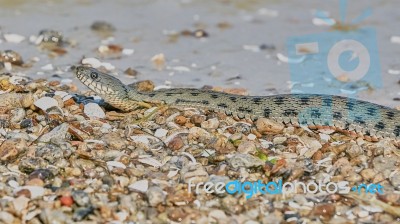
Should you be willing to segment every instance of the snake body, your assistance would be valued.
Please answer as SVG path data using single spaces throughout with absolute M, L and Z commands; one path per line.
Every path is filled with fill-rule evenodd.
M 95 69 L 83 66 L 76 66 L 75 72 L 78 79 L 114 107 L 123 111 L 130 111 L 136 109 L 141 102 L 157 102 L 176 107 L 195 107 L 224 112 L 228 115 L 232 115 L 242 118 L 248 118 L 254 120 L 263 117 L 287 124 L 303 126 L 330 127 L 364 136 L 370 136 L 374 139 L 387 138 L 400 140 L 400 111 L 391 108 L 368 102 L 339 96 L 314 94 L 287 94 L 268 96 L 243 96 L 205 90 L 182 88 L 159 90 L 151 92 L 141 92 L 124 84 L 118 79 Z

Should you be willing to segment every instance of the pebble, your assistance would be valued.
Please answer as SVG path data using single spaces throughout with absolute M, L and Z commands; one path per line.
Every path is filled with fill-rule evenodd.
M 256 123 L 257 131 L 261 133 L 280 133 L 283 131 L 284 127 L 285 126 L 281 123 L 273 121 L 269 119 L 263 118 L 261 118 L 256 121 Z
M 197 140 L 200 142 L 205 142 L 211 139 L 211 137 L 210 133 L 203 129 L 198 127 L 193 127 L 189 129 L 188 139 L 192 139 Z
M 10 43 L 20 43 L 26 39 L 24 36 L 17 34 L 4 34 L 3 36 L 6 41 Z
M 14 221 L 15 219 L 13 215 L 5 211 L 0 211 L 0 221 L 4 222 L 5 223 L 14 223 Z
M 74 202 L 78 205 L 82 207 L 85 207 L 90 206 L 90 201 L 89 197 L 87 193 L 81 190 L 73 190 L 71 194 L 72 197 Z
M 180 149 L 184 146 L 184 142 L 182 138 L 178 136 L 174 138 L 168 143 L 168 147 L 175 151 Z
M 112 167 L 120 168 L 122 169 L 126 169 L 126 165 L 120 162 L 116 161 L 110 161 L 106 162 L 106 163 L 110 170 L 111 168 L 112 170 Z
M 239 154 L 235 154 L 228 162 L 229 165 L 236 169 L 237 168 L 243 167 L 247 168 L 260 166 L 264 165 L 264 162 L 260 159 L 251 155 L 247 154 L 241 154 L 237 153 Z
M 164 203 L 166 196 L 161 188 L 157 186 L 153 186 L 149 188 L 146 193 L 148 201 L 150 206 L 154 207 L 160 204 L 160 203 Z
M 157 129 L 154 134 L 155 137 L 161 138 L 166 137 L 166 136 L 168 132 L 168 130 L 164 129 Z
M 247 139 L 252 141 L 255 140 L 256 140 L 257 136 L 253 134 L 249 134 L 247 137 Z
M 105 143 L 112 149 L 121 150 L 125 148 L 126 148 L 127 145 L 125 139 L 122 138 L 119 134 L 115 132 L 111 132 L 111 133 L 104 134 L 102 138 Z M 115 151 L 119 153 L 121 151 Z
M 205 129 L 214 129 L 218 128 L 219 124 L 219 120 L 217 118 L 213 118 L 211 119 L 210 119 L 206 121 L 201 122 L 201 127 Z
M 70 196 L 61 196 L 60 199 L 61 205 L 65 206 L 70 207 L 72 206 L 74 202 L 72 197 Z
M 39 108 L 43 110 L 43 111 L 47 111 L 49 109 L 54 107 L 58 107 L 59 106 L 58 101 L 53 98 L 49 97 L 42 97 L 34 102 L 34 105 Z
M 43 66 L 42 65 L 41 69 L 46 71 L 50 71 L 54 70 L 54 66 L 51 64 L 47 64 Z
M 73 220 L 75 221 L 79 221 L 83 219 L 90 214 L 93 213 L 94 209 L 93 207 L 89 207 L 85 208 L 77 208 L 74 213 L 73 216 Z
M 276 137 L 273 139 L 273 144 L 277 145 L 282 144 L 287 141 L 287 138 L 285 137 L 278 137 L 280 136 Z
M 5 140 L 0 146 L 0 161 L 5 162 L 10 162 L 14 159 L 22 152 L 26 149 L 27 145 L 26 141 L 23 139 L 19 138 L 17 139 L 13 139 Z
M 42 44 L 50 46 L 61 46 L 63 42 L 63 37 L 61 33 L 59 32 L 58 31 L 45 29 L 46 30 L 41 30 L 39 33 L 38 41 L 37 44 Z
M 21 55 L 18 53 L 12 50 L 6 50 L 0 53 L 0 62 L 7 63 L 11 63 L 9 64 L 20 66 L 24 63 Z
M 154 66 L 157 70 L 162 71 L 164 69 L 165 65 L 165 59 L 166 61 L 164 54 L 160 53 L 162 54 L 158 54 L 152 57 L 151 60 Z
M 132 191 L 137 191 L 142 193 L 146 193 L 148 191 L 149 187 L 149 181 L 147 180 L 141 180 L 137 181 L 129 185 L 128 188 Z
M 19 191 L 24 190 L 24 189 L 29 191 L 30 193 L 31 199 L 34 199 L 42 197 L 45 193 L 45 188 L 44 188 L 41 186 L 21 186 L 23 187 L 18 187 L 14 189 L 14 191 L 15 193 Z
M 90 118 L 94 119 L 98 118 L 102 119 L 106 117 L 106 115 L 99 105 L 95 103 L 89 103 L 84 106 L 84 111 L 85 115 L 89 117 Z
M 40 142 L 49 143 L 53 143 L 57 145 L 61 145 L 65 140 L 66 135 L 69 127 L 69 124 L 68 123 L 64 123 L 60 125 L 59 125 L 49 132 L 41 136 L 39 139 Z
M 237 151 L 240 153 L 246 154 L 247 153 L 253 154 L 254 153 L 257 151 L 257 148 L 254 142 L 250 141 L 242 141 L 239 145 Z
M 19 196 L 19 197 L 13 200 L 13 206 L 18 213 L 22 213 L 20 212 L 25 211 L 28 206 L 28 204 L 30 200 L 24 196 Z
M 91 29 L 98 32 L 112 32 L 116 30 L 114 26 L 111 24 L 105 21 L 96 21 L 91 25 Z

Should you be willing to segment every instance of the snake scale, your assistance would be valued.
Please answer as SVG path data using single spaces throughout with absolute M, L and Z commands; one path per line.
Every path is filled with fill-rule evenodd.
M 267 96 L 242 96 L 206 90 L 183 88 L 165 89 L 149 92 L 140 92 L 135 89 L 123 84 L 119 79 L 90 67 L 78 66 L 73 69 L 77 77 L 80 81 L 114 107 L 123 111 L 130 111 L 136 109 L 141 102 L 157 102 L 176 107 L 195 107 L 224 112 L 228 115 L 255 120 L 261 117 L 292 125 L 322 127 L 328 127 L 347 132 L 374 139 L 387 138 L 400 140 L 400 111 L 391 108 L 368 102 L 339 96 L 314 94 L 287 94 Z

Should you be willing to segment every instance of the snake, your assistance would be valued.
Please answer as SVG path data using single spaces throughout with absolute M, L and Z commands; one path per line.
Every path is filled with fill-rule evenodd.
M 229 116 L 235 116 L 240 119 L 250 119 L 254 121 L 260 118 L 265 118 L 288 125 L 314 127 L 326 127 L 363 137 L 372 141 L 377 141 L 384 138 L 400 140 L 400 111 L 392 108 L 353 98 L 335 95 L 313 94 L 283 94 L 264 96 L 246 96 L 193 88 L 180 88 L 162 89 L 146 92 L 140 91 L 128 85 L 123 84 L 118 78 L 88 66 L 78 65 L 73 68 L 76 77 L 91 90 L 104 99 L 108 104 L 124 112 L 128 112 L 137 109 L 142 103 L 159 103 L 169 106 L 199 108 L 222 112 Z

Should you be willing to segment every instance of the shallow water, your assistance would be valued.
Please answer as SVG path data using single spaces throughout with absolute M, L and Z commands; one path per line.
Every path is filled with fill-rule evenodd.
M 15 33 L 27 37 L 38 34 L 41 29 L 52 29 L 63 32 L 65 38 L 74 40 L 79 44 L 75 47 L 66 47 L 68 54 L 54 58 L 49 58 L 46 52 L 39 51 L 37 47 L 26 40 L 18 44 L 4 42 L 0 43 L 0 50 L 12 49 L 20 53 L 25 60 L 38 56 L 40 60 L 32 68 L 21 71 L 34 78 L 44 77 L 50 78 L 55 71 L 42 71 L 41 67 L 50 63 L 64 71 L 71 65 L 78 64 L 82 57 L 98 57 L 96 49 L 104 39 L 89 28 L 94 21 L 104 20 L 114 25 L 117 30 L 112 34 L 115 39 L 111 43 L 135 50 L 134 54 L 116 59 L 100 59 L 116 66 L 119 78 L 128 83 L 138 80 L 151 79 L 158 85 L 170 84 L 175 87 L 201 87 L 206 85 L 247 88 L 252 95 L 264 95 L 280 93 L 289 93 L 290 70 L 288 64 L 277 59 L 276 55 L 280 53 L 287 56 L 286 42 L 289 37 L 329 31 L 327 26 L 317 26 L 312 23 L 313 13 L 316 9 L 330 12 L 333 18 L 339 18 L 339 1 L 308 0 L 304 1 L 231 1 L 227 0 L 213 1 L 168 0 L 136 1 L 108 1 L 104 0 L 46 1 L 0 0 L 0 24 L 2 33 Z M 400 35 L 398 28 L 400 17 L 398 11 L 400 1 L 351 1 L 348 6 L 347 17 L 352 19 L 358 16 L 368 7 L 372 7 L 372 15 L 366 18 L 360 25 L 376 29 L 383 83 L 383 88 L 360 94 L 362 99 L 391 106 L 400 105 L 392 99 L 400 94 L 398 82 L 399 75 L 387 74 L 389 69 L 400 70 L 399 60 L 400 44 L 390 43 L 390 37 Z M 210 36 L 206 38 L 180 36 L 173 41 L 166 33 L 180 32 L 184 30 L 195 30 L 201 26 Z M 161 71 L 156 70 L 150 60 L 153 56 L 162 52 L 166 58 L 167 68 Z M 248 45 L 260 46 L 264 44 L 276 48 L 254 52 L 243 48 Z M 134 80 L 121 72 L 130 67 L 134 68 L 141 73 Z M 62 78 L 70 78 L 77 83 L 71 72 L 64 72 Z M 191 71 L 175 71 L 176 66 L 184 66 Z M 39 70 L 45 74 L 38 75 Z

